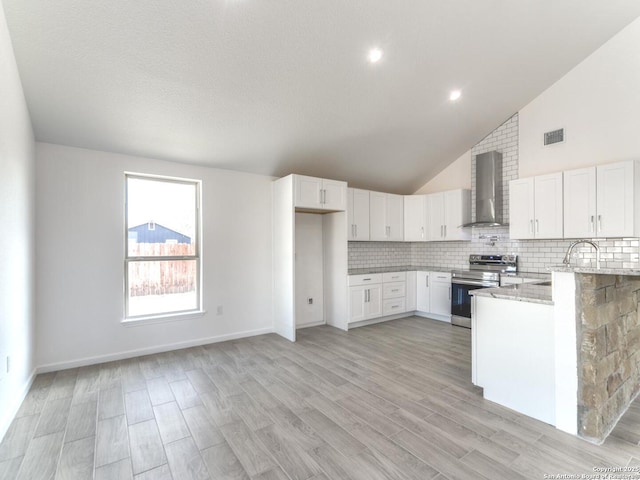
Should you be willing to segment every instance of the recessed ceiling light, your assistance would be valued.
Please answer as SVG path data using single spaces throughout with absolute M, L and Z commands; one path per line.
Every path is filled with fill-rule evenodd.
M 376 63 L 380 61 L 383 55 L 383 53 L 381 49 L 377 48 L 372 48 L 369 52 L 367 57 L 370 63 Z
M 452 91 L 451 92 L 449 98 L 451 101 L 455 101 L 459 99 L 461 96 L 461 91 L 459 90 L 454 90 Z

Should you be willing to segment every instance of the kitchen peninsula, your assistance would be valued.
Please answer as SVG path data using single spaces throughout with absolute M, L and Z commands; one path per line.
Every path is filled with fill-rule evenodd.
M 640 323 L 639 319 L 640 271 L 627 269 L 604 269 L 560 266 L 552 268 L 552 286 L 538 285 L 518 285 L 514 287 L 474 291 L 473 340 L 473 382 L 485 389 L 485 397 L 508 407 L 552 424 L 557 428 L 595 443 L 601 443 L 638 393 L 640 380 Z

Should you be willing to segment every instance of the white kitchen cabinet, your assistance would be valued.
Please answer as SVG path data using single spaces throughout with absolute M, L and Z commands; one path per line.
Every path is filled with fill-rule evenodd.
M 637 236 L 640 225 L 636 218 L 638 214 L 636 206 L 637 199 L 635 193 L 636 178 L 639 174 L 635 161 L 626 161 L 564 172 L 564 238 L 623 237 Z
M 416 310 L 422 312 L 426 313 L 430 312 L 430 273 L 425 271 L 416 271 Z
M 331 180 L 299 175 L 294 175 L 294 206 L 297 208 L 305 208 L 317 210 L 338 211 L 344 211 L 347 207 L 347 183 L 341 181 Z
M 509 205 L 510 213 L 510 239 L 559 238 L 563 238 L 563 173 L 551 174 L 510 181 Z
M 428 236 L 427 227 L 427 195 L 408 195 L 404 197 L 404 241 L 426 241 Z
M 348 233 L 348 241 L 367 241 L 370 239 L 369 226 L 370 217 L 369 196 L 370 191 L 350 188 L 347 191 Z
M 564 238 L 572 238 L 591 237 L 596 236 L 596 167 L 591 167 L 564 172 Z
M 451 313 L 451 274 L 444 272 L 430 272 L 431 285 L 430 288 L 430 313 L 450 317 Z
M 403 217 L 404 205 L 404 201 L 403 196 L 378 192 L 370 192 L 370 240 L 375 241 L 404 241 L 404 221 Z
M 382 284 L 373 284 L 369 285 L 349 286 L 349 324 L 382 316 Z
M 427 195 L 426 207 L 426 211 L 428 227 L 428 239 L 434 241 L 470 240 L 471 236 L 471 230 L 461 228 L 462 225 L 470 222 L 470 191 L 463 189 L 450 191 Z
M 635 194 L 636 176 L 640 173 L 636 167 L 636 162 L 628 161 L 604 165 L 596 167 L 596 177 L 597 183 L 596 187 L 597 195 L 596 207 L 597 211 L 596 224 L 597 237 L 629 237 L 636 236 L 640 227 L 635 217 L 640 213 L 636 205 L 637 199 Z
M 406 273 L 406 311 L 412 312 L 417 310 L 417 271 L 410 271 Z

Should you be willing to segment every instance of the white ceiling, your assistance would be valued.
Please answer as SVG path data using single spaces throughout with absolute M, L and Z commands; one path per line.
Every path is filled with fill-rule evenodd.
M 2 0 L 37 139 L 41 141 L 279 176 L 292 172 L 347 180 L 353 186 L 403 193 L 413 192 L 625 26 L 640 15 L 640 2 L 624 0 L 349 0 Z M 385 53 L 381 62 L 372 66 L 365 59 L 370 47 L 379 46 Z M 452 88 L 462 89 L 463 98 L 453 105 L 447 98 Z

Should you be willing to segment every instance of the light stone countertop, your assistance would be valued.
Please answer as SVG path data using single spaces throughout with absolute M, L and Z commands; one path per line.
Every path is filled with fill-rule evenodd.
M 454 269 L 450 267 L 419 266 L 411 265 L 406 265 L 404 266 L 379 267 L 348 269 L 348 275 L 364 275 L 378 273 L 398 272 L 413 271 L 423 271 L 446 272 L 450 272 Z
M 553 305 L 552 294 L 552 286 L 535 284 L 516 284 L 497 288 L 490 288 L 473 290 L 469 292 L 470 295 L 491 297 L 493 298 L 542 304 Z
M 546 268 L 551 272 L 561 272 L 576 273 L 591 274 L 612 275 L 635 276 L 640 276 L 640 269 L 618 268 L 600 268 L 598 269 L 590 267 L 571 266 L 559 265 L 555 265 Z
M 519 271 L 514 273 L 501 273 L 501 277 L 514 278 L 538 279 L 541 281 L 551 281 L 551 273 L 525 272 L 521 272 Z

